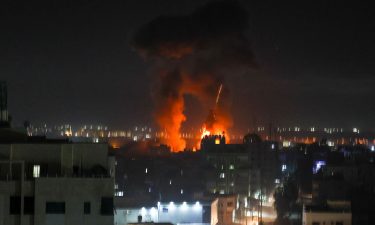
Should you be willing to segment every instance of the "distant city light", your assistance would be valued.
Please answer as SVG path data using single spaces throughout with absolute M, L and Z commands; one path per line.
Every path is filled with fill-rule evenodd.
M 171 210 L 175 209 L 175 207 L 174 202 L 170 202 L 168 206 L 168 209 Z
M 327 141 L 327 145 L 331 147 L 332 147 L 336 144 L 332 141 Z
M 283 141 L 283 147 L 290 147 L 291 143 L 290 141 Z
M 320 161 L 316 161 L 314 166 L 313 169 L 313 173 L 316 174 L 322 167 L 326 165 L 326 162 L 321 160 Z

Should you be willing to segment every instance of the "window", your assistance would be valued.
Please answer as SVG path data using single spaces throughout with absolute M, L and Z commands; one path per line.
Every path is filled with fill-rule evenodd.
M 124 195 L 123 191 L 117 191 L 116 193 L 115 191 L 115 196 L 123 197 L 122 196 Z
M 91 203 L 89 202 L 84 202 L 84 214 L 90 214 L 91 212 Z
M 232 163 L 229 167 L 230 170 L 233 170 L 234 169 L 234 165 Z
M 113 201 L 113 197 L 102 197 L 101 202 L 101 214 L 104 215 L 113 215 L 113 208 L 114 206 Z
M 21 200 L 20 196 L 10 196 L 10 199 L 9 212 L 11 215 L 18 214 L 20 214 L 21 210 Z
M 342 221 L 338 221 L 337 220 L 336 225 L 343 225 L 344 223 Z
M 40 175 L 40 165 L 34 165 L 33 168 L 33 176 L 34 178 L 38 178 Z
M 65 214 L 65 202 L 46 202 L 46 214 Z
M 312 225 L 320 225 L 320 223 L 318 222 L 312 222 Z
M 287 168 L 287 167 L 284 163 L 282 166 L 282 172 L 284 172 Z
M 221 179 L 225 178 L 225 173 L 220 173 L 220 178 L 223 178 Z
M 25 196 L 27 197 L 24 197 L 24 214 L 26 215 L 30 215 L 34 214 L 34 206 L 35 202 L 34 197 L 29 196 Z
M 227 207 L 232 207 L 233 206 L 233 202 L 227 202 Z

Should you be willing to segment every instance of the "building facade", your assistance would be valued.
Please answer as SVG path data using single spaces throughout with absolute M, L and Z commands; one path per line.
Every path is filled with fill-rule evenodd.
M 50 143 L 18 143 L 0 144 L 0 225 L 47 225 L 84 224 L 113 225 L 113 196 L 114 192 L 113 161 L 108 155 L 108 146 L 104 144 L 88 144 Z

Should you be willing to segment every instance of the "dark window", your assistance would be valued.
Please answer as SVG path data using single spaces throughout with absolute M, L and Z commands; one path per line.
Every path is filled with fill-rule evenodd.
M 24 197 L 24 214 L 34 214 L 34 197 L 32 197 L 26 196 L 28 197 Z
M 46 214 L 65 214 L 65 202 L 46 202 Z
M 312 225 L 320 225 L 320 223 L 318 222 L 312 222 Z
M 336 225 L 343 225 L 343 222 L 342 221 L 338 221 L 337 220 Z
M 102 197 L 101 202 L 101 214 L 104 215 L 113 215 L 113 197 Z
M 21 200 L 20 196 L 10 196 L 10 200 L 9 211 L 11 215 L 14 214 L 12 215 L 16 214 L 20 214 L 21 210 Z
M 233 202 L 227 202 L 227 207 L 232 207 L 233 206 Z
M 90 214 L 91 212 L 91 203 L 89 202 L 84 202 L 84 214 Z

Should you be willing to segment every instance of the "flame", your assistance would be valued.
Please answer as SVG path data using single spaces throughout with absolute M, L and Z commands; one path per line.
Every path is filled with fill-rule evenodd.
M 212 127 L 211 129 L 207 129 L 206 125 L 205 124 L 202 126 L 200 138 L 199 142 L 197 144 L 197 148 L 200 149 L 201 140 L 207 136 L 216 135 L 220 136 L 224 136 L 227 144 L 229 141 L 229 137 L 227 129 L 223 124 L 215 123 Z M 215 140 L 215 144 L 220 144 L 220 140 Z
M 211 132 L 207 130 L 205 124 L 202 128 L 201 138 L 202 140 L 205 136 L 209 136 L 211 133 Z
M 166 102 L 165 107 L 161 108 L 156 118 L 159 125 L 165 128 L 166 137 L 166 143 L 171 147 L 171 151 L 174 152 L 183 151 L 186 146 L 186 141 L 182 138 L 180 133 L 181 125 L 186 119 L 185 115 L 183 114 L 184 106 L 184 101 L 182 96 L 176 99 L 170 99 Z

